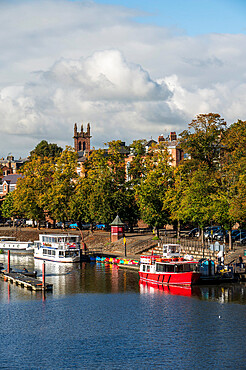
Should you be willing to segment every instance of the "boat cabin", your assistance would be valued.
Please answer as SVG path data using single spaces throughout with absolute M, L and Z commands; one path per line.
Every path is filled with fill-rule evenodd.
M 195 261 L 177 261 L 169 262 L 171 261 L 163 262 L 157 262 L 156 260 L 156 262 L 152 264 L 146 263 L 141 263 L 140 269 L 142 272 L 153 273 L 174 273 L 193 272 L 198 272 L 199 270 L 199 263 Z
M 61 234 L 40 234 L 39 237 L 39 241 L 35 241 L 35 246 L 39 248 L 39 247 L 46 248 L 44 247 L 50 248 L 48 247 L 59 249 L 67 249 L 69 250 L 73 248 L 80 248 L 80 237 L 79 235 L 75 235 L 65 234 L 67 235 Z
M 180 257 L 181 248 L 180 244 L 164 244 L 163 247 L 163 257 L 168 258 L 176 257 Z

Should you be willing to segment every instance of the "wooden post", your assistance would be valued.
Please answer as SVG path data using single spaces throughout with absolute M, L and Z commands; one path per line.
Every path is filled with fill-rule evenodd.
M 9 274 L 10 270 L 10 250 L 8 250 L 8 262 L 7 271 Z
M 42 289 L 45 290 L 45 262 L 44 260 L 42 267 Z

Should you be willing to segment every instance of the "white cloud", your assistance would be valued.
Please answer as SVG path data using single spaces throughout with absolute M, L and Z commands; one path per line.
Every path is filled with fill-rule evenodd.
M 171 130 L 182 131 L 197 113 L 218 112 L 230 123 L 239 119 L 246 119 L 245 93 L 246 81 L 245 65 L 246 53 L 246 35 L 212 34 L 194 37 L 172 33 L 167 28 L 138 23 L 133 20 L 139 13 L 122 7 L 97 4 L 91 1 L 82 1 L 52 0 L 46 1 L 36 0 L 6 1 L 0 2 L 0 23 L 3 32 L 0 32 L 0 46 L 3 51 L 0 56 L 0 151 L 0 156 L 10 152 L 25 156 L 42 138 L 60 145 L 72 144 L 73 126 L 74 122 L 91 122 L 92 145 L 102 146 L 103 142 L 120 138 L 129 143 L 134 139 L 156 137 Z M 10 148 L 14 141 L 14 148 Z

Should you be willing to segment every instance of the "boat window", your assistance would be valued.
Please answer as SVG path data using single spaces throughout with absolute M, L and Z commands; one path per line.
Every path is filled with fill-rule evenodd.
M 175 265 L 175 272 L 179 273 L 184 271 L 183 267 L 184 269 L 184 265 L 180 264 L 181 265 Z
M 59 257 L 63 256 L 62 257 L 64 256 L 64 252 L 63 251 L 59 251 Z
M 175 265 L 166 265 L 166 272 L 174 272 L 174 269 Z
M 146 266 L 144 264 L 143 267 L 143 271 L 145 271 Z
M 151 271 L 150 270 L 150 266 L 147 266 L 147 272 Z
M 158 264 L 157 262 L 156 267 L 156 271 L 159 272 L 165 272 L 166 271 L 165 266 L 167 265 L 162 264 Z

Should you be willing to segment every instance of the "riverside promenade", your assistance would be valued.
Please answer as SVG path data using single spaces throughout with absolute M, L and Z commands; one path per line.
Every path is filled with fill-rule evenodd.
M 153 240 L 153 234 L 150 230 L 138 229 L 138 232 L 130 233 L 128 232 L 125 234 L 126 238 L 126 254 L 128 258 L 135 259 L 139 259 L 142 253 L 151 253 L 160 254 L 162 250 L 160 243 L 169 243 L 180 244 L 182 248 L 181 255 L 190 254 L 196 259 L 207 258 L 217 261 L 217 257 L 218 251 L 211 251 L 207 243 L 203 248 L 201 241 L 196 238 L 190 238 L 188 239 L 184 237 L 177 239 L 173 231 L 166 235 L 160 234 L 160 240 Z M 121 257 L 125 257 L 125 247 L 122 239 L 118 240 L 117 242 L 111 243 L 110 238 L 110 232 L 106 231 L 95 231 L 83 230 L 82 233 L 78 230 L 70 229 L 63 230 L 59 229 L 51 229 L 45 228 L 38 230 L 36 228 L 26 227 L 0 227 L 0 236 L 9 236 L 14 237 L 18 240 L 23 241 L 30 241 L 39 240 L 39 233 L 67 233 L 81 235 L 89 253 L 100 254 Z M 239 256 L 242 256 L 244 262 L 246 262 L 246 256 L 244 256 L 244 250 L 246 247 L 234 247 L 232 251 L 226 249 L 225 258 L 225 264 L 238 262 Z

